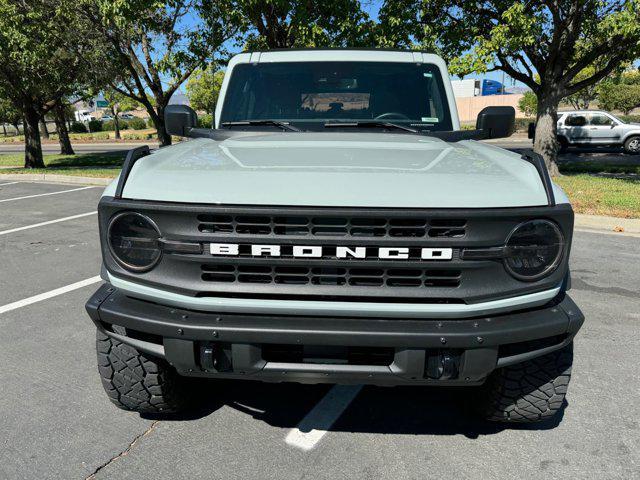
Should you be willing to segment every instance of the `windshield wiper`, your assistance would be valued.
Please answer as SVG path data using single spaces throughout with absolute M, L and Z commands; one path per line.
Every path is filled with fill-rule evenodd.
M 390 122 L 382 121 L 370 120 L 365 121 L 347 122 L 328 122 L 324 124 L 324 128 L 338 128 L 342 127 L 353 128 L 381 128 L 396 129 L 413 133 L 420 133 L 418 130 L 398 124 Z
M 242 121 L 222 122 L 222 126 L 228 127 L 241 126 L 259 126 L 270 125 L 278 127 L 286 131 L 291 131 L 300 132 L 301 130 L 285 122 L 274 120 L 248 120 L 246 121 Z

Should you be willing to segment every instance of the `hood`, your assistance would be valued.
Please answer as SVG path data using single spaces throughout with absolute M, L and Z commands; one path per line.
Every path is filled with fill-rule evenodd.
M 430 137 L 405 134 L 319 132 L 315 133 L 284 132 L 280 133 L 262 133 L 223 140 L 195 139 L 162 149 L 138 161 L 130 173 L 123 194 L 127 198 L 145 200 L 209 204 L 293 206 L 428 208 L 482 208 L 532 206 L 546 205 L 547 200 L 544 188 L 535 167 L 516 154 L 490 145 L 473 141 L 450 143 Z M 113 184 L 104 194 L 112 195 L 115 188 Z

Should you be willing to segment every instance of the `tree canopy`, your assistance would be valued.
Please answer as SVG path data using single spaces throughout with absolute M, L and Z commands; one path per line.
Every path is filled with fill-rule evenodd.
M 204 9 L 219 17 L 224 10 L 241 26 L 243 34 L 239 39 L 247 50 L 273 49 L 278 48 L 368 46 L 374 43 L 373 34 L 375 25 L 361 7 L 360 0 L 231 0 L 223 2 L 216 0 L 207 0 Z
M 452 73 L 461 74 L 501 70 L 529 87 L 538 97 L 535 149 L 543 155 L 552 173 L 558 173 L 554 160 L 557 147 L 555 136 L 558 103 L 564 98 L 582 91 L 611 74 L 623 63 L 640 57 L 640 0 L 525 0 L 510 1 L 504 0 L 479 1 L 473 0 L 386 0 L 381 11 L 382 33 L 380 43 L 389 46 L 404 46 L 417 45 L 441 53 L 449 62 Z M 584 79 L 579 75 L 591 66 L 593 72 Z
M 164 127 L 164 111 L 171 97 L 193 72 L 216 54 L 220 55 L 224 43 L 239 30 L 236 20 L 228 9 L 219 8 L 215 12 L 207 10 L 201 0 L 116 0 L 85 0 L 85 10 L 108 45 L 118 74 L 111 83 L 111 87 L 118 92 L 140 103 L 145 107 L 156 127 L 161 145 L 169 145 L 171 140 Z
M 77 13 L 76 3 L 70 0 L 38 0 L 22 1 L 0 0 L 0 89 L 15 108 L 21 111 L 25 122 L 26 147 L 25 152 L 25 167 L 44 167 L 43 163 L 38 126 L 41 117 L 51 110 L 61 98 L 72 95 L 78 91 L 100 82 L 101 78 L 90 66 L 105 60 L 98 60 L 104 51 L 91 25 Z
M 197 70 L 188 81 L 186 85 L 186 93 L 192 108 L 210 113 L 214 112 L 219 93 L 224 76 L 224 71 L 216 70 L 211 65 L 206 68 Z
M 640 71 L 629 71 L 624 73 L 617 78 L 602 83 L 598 88 L 598 99 L 600 108 L 608 110 L 617 110 L 621 111 L 625 114 L 636 108 L 640 108 Z

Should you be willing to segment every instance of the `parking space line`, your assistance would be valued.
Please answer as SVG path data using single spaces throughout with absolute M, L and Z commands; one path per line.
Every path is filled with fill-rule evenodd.
M 97 211 L 90 212 L 52 220 L 26 226 L 14 228 L 8 230 L 0 231 L 0 236 L 3 235 L 17 232 L 30 229 L 48 225 L 66 221 L 84 217 L 97 214 Z
M 18 200 L 34 198 L 44 196 L 54 195 L 73 192 L 83 190 L 94 188 L 98 188 L 94 186 L 86 186 L 84 187 L 76 188 L 67 190 L 52 192 L 37 194 L 31 195 L 0 200 L 0 203 Z
M 297 427 L 291 430 L 285 439 L 287 444 L 298 448 L 305 451 L 313 449 L 362 389 L 362 385 L 335 385 L 321 400 L 302 420 Z
M 0 187 L 10 185 L 21 183 L 21 182 L 16 181 L 14 182 L 2 183 L 1 182 Z
M 101 281 L 101 276 L 95 276 L 66 286 L 65 286 L 21 300 L 2 306 L 0 306 L 0 314 L 6 313 L 13 310 L 61 295 L 93 284 Z

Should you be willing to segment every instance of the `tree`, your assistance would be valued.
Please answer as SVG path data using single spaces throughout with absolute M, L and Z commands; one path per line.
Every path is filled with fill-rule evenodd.
M 1 97 L 0 98 L 0 123 L 2 124 L 4 136 L 8 136 L 7 135 L 5 124 L 9 124 L 13 125 L 16 130 L 17 134 L 19 134 L 19 130 L 18 126 L 21 121 L 21 112 L 15 108 L 12 102 Z
M 537 105 L 538 101 L 537 97 L 535 93 L 531 91 L 526 91 L 523 96 L 518 102 L 518 106 L 521 111 L 527 116 L 535 116 L 537 113 Z
M 141 104 L 148 112 L 155 126 L 161 146 L 171 145 L 171 138 L 164 127 L 164 111 L 174 93 L 189 77 L 196 70 L 221 49 L 224 43 L 237 32 L 237 23 L 228 14 L 228 10 L 222 8 L 206 12 L 206 20 L 202 17 L 205 12 L 202 0 L 138 0 L 132 1 L 84 0 L 85 13 L 109 45 L 109 52 L 119 73 L 118 78 L 111 82 L 111 87 L 117 92 Z
M 387 0 L 381 9 L 382 43 L 403 46 L 415 44 L 438 51 L 449 61 L 453 74 L 501 70 L 529 87 L 537 96 L 537 119 L 534 149 L 543 156 L 551 174 L 559 174 L 555 161 L 557 150 L 556 130 L 558 105 L 562 99 L 581 92 L 609 75 L 625 62 L 640 57 L 640 0 L 555 0 L 494 0 L 486 1 L 464 0 Z M 589 66 L 595 66 L 591 76 L 580 80 L 578 75 Z
M 70 107 L 66 99 L 60 98 L 53 107 L 54 119 L 60 147 L 61 154 L 72 155 L 75 154 L 70 141 L 67 125 L 67 117 L 69 114 L 69 109 Z
M 223 2 L 216 0 L 209 0 L 204 2 L 207 10 L 219 16 L 221 11 L 228 11 L 233 18 L 242 25 L 243 32 L 247 34 L 243 39 L 246 49 L 251 50 L 305 47 L 352 46 L 371 46 L 373 42 L 373 23 L 362 9 L 359 0 L 231 0 Z
M 25 146 L 25 168 L 44 167 L 39 132 L 39 123 L 46 113 L 51 111 L 61 98 L 71 95 L 85 84 L 97 81 L 98 77 L 88 67 L 90 58 L 100 55 L 103 51 L 96 42 L 96 37 L 89 24 L 78 15 L 76 2 L 71 0 L 0 0 L 0 89 L 15 108 L 20 111 L 24 120 Z
M 634 109 L 640 107 L 640 72 L 634 72 L 630 71 L 624 73 L 616 79 L 604 82 L 598 87 L 598 100 L 600 108 L 611 111 L 614 110 L 622 111 L 626 116 Z
M 213 113 L 217 102 L 224 75 L 224 71 L 216 70 L 210 66 L 205 69 L 199 69 L 191 76 L 186 85 L 186 94 L 192 107 L 196 110 L 202 110 L 208 113 Z
M 120 113 L 132 110 L 138 107 L 140 103 L 125 95 L 124 95 L 112 88 L 108 88 L 103 93 L 104 98 L 109 103 L 108 109 L 114 120 L 114 132 L 116 140 L 121 138 L 120 130 L 119 117 Z
M 597 88 L 600 82 L 594 82 L 581 90 L 573 94 L 566 97 L 565 99 L 574 109 L 579 110 L 588 109 L 590 105 L 597 97 Z M 596 68 L 593 66 L 588 66 L 576 75 L 574 82 L 580 82 L 593 76 L 596 72 Z

